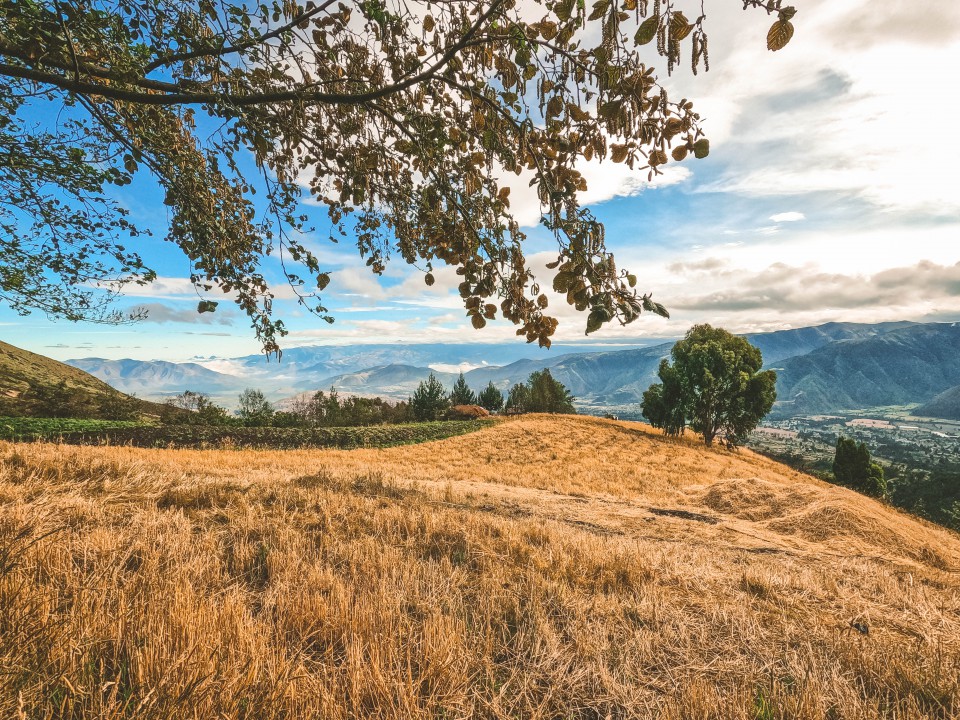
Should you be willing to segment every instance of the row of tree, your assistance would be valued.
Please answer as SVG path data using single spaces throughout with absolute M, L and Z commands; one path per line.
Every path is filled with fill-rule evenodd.
M 160 417 L 163 422 L 174 424 L 263 426 L 286 427 L 340 427 L 403 423 L 412 421 L 409 403 L 403 401 L 394 403 L 379 397 L 369 398 L 352 396 L 341 398 L 334 388 L 326 392 L 320 390 L 311 396 L 294 399 L 288 410 L 277 411 L 260 390 L 248 389 L 240 393 L 237 413 L 234 415 L 202 393 L 187 391 L 167 400 L 165 406 L 167 411 Z
M 550 371 L 545 369 L 531 374 L 526 383 L 517 383 L 510 388 L 506 399 L 492 381 L 477 394 L 467 385 L 464 375 L 460 374 L 450 393 L 446 392 L 438 378 L 432 372 L 427 379 L 421 382 L 410 399 L 409 405 L 414 418 L 421 421 L 435 420 L 441 418 L 452 407 L 477 405 L 491 412 L 505 411 L 511 414 L 534 412 L 574 414 L 573 397 L 564 385 L 552 377 Z
M 139 399 L 116 392 L 97 394 L 68 384 L 62 379 L 59 383 L 47 385 L 40 384 L 32 385 L 22 398 L 28 407 L 30 414 L 38 417 L 61 418 L 95 418 L 111 420 L 137 420 L 142 412 L 142 404 Z
M 510 413 L 540 412 L 553 413 L 574 413 L 573 398 L 565 386 L 553 378 L 548 369 L 531 373 L 527 383 L 517 383 L 510 389 L 507 397 L 491 382 L 478 394 L 468 386 L 462 372 L 449 394 L 433 372 L 419 385 L 408 401 L 391 401 L 381 398 L 341 397 L 333 387 L 329 392 L 319 391 L 308 397 L 300 397 L 291 402 L 287 410 L 277 411 L 260 390 L 248 389 L 240 393 L 236 415 L 216 403 L 205 394 L 188 390 L 165 401 L 161 421 L 170 424 L 270 426 L 285 427 L 318 427 L 359 426 L 445 419 L 450 409 L 460 406 L 479 406 L 492 413 L 504 410 Z

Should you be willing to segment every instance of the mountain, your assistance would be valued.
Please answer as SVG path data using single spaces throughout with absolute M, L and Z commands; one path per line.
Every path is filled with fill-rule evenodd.
M 457 379 L 457 374 L 434 371 L 427 367 L 418 367 L 400 364 L 391 364 L 382 367 L 370 368 L 362 371 L 336 376 L 322 380 L 317 389 L 325 390 L 331 387 L 342 393 L 353 395 L 370 394 L 398 399 L 405 399 L 415 391 L 420 382 L 425 380 L 432 373 L 449 389 Z
M 833 486 L 745 450 L 734 453 L 687 438 L 668 438 L 640 424 L 570 416 L 529 416 L 492 422 L 483 430 L 447 440 L 377 450 L 193 451 L 24 444 L 0 458 L 4 544 L 0 653 L 9 678 L 0 684 L 0 707 L 7 718 L 206 718 L 438 720 L 442 718 L 773 720 L 949 720 L 960 710 L 960 536 L 841 487 Z
M 815 414 L 873 407 L 923 402 L 960 383 L 960 323 L 935 323 L 908 326 L 866 338 L 833 342 L 807 354 L 787 359 L 778 364 L 777 401 L 773 412 L 778 415 Z
M 117 397 L 117 390 L 101 380 L 78 368 L 16 347 L 0 341 L 0 415 L 15 416 L 30 416 L 40 411 L 41 396 L 49 393 L 62 384 L 72 395 L 71 399 L 74 403 L 95 408 L 103 397 Z M 145 411 L 151 412 L 159 408 L 144 407 Z
M 915 416 L 947 419 L 954 420 L 960 420 L 960 385 L 957 385 L 937 395 L 930 401 L 914 409 L 911 413 Z
M 88 359 L 69 361 L 121 389 L 145 397 L 162 397 L 188 389 L 208 393 L 219 403 L 233 407 L 240 392 L 247 387 L 259 388 L 274 400 L 335 387 L 343 393 L 405 398 L 433 371 L 448 386 L 462 369 L 471 388 L 478 392 L 491 381 L 504 392 L 537 370 L 547 369 L 574 394 L 580 407 L 591 412 L 638 413 L 643 392 L 655 381 L 659 361 L 668 355 L 673 342 L 660 342 L 651 345 L 621 349 L 585 347 L 583 352 L 544 351 L 521 343 L 490 345 L 399 344 L 344 347 L 303 347 L 286 350 L 279 362 L 255 356 L 226 359 L 207 358 L 187 363 Z M 821 326 L 747 335 L 748 339 L 762 351 L 766 367 L 779 370 L 777 415 L 817 413 L 895 404 L 920 403 L 960 382 L 953 325 L 895 322 L 878 324 L 830 323 Z
M 390 344 L 347 346 L 312 346 L 286 349 L 279 360 L 256 355 L 233 358 L 198 358 L 191 362 L 172 363 L 164 361 L 114 360 L 87 358 L 66 361 L 127 392 L 158 399 L 187 390 L 206 393 L 222 404 L 233 405 L 242 390 L 249 387 L 258 388 L 274 399 L 341 385 L 355 392 L 393 396 L 408 394 L 409 383 L 402 383 L 401 389 L 388 390 L 392 385 L 363 384 L 362 378 L 372 377 L 368 371 L 393 365 L 423 368 L 422 379 L 432 371 L 453 373 L 478 367 L 503 365 L 530 356 L 543 359 L 528 362 L 554 362 L 572 347 L 557 345 L 552 352 L 518 342 L 506 344 Z M 606 346 L 588 346 L 584 349 L 596 350 Z M 373 381 L 384 377 L 375 373 Z
M 178 394 L 187 389 L 216 396 L 226 393 L 233 394 L 245 388 L 245 378 L 218 372 L 193 362 L 177 363 L 164 361 L 110 360 L 95 358 L 69 360 L 70 365 L 88 372 L 124 392 L 158 398 Z
M 917 325 L 917 323 L 903 321 L 872 324 L 833 322 L 818 326 L 746 335 L 747 339 L 761 350 L 765 365 L 769 366 L 786 358 L 804 355 L 831 343 L 844 340 L 864 339 L 896 330 Z

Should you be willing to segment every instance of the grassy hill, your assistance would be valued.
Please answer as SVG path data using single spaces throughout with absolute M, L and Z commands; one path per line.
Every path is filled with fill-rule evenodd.
M 40 355 L 0 342 L 0 415 L 13 415 L 30 414 L 34 404 L 30 391 L 32 387 L 52 388 L 63 380 L 68 388 L 79 390 L 86 398 L 96 398 L 116 392 L 109 385 L 81 370 Z
M 653 433 L 644 425 L 578 417 L 524 416 L 463 437 L 385 450 L 260 452 L 155 450 L 0 444 L 0 717 L 273 718 L 548 718 L 781 719 L 954 718 L 960 714 L 960 537 L 746 451 L 735 453 Z
M 957 385 L 941 393 L 928 402 L 914 409 L 912 414 L 921 417 L 930 417 L 957 420 L 960 420 L 960 385 Z
M 56 387 L 61 383 L 71 392 L 76 405 L 88 406 L 92 415 L 96 417 L 100 399 L 107 397 L 126 397 L 111 386 L 82 370 L 41 355 L 30 352 L 0 341 L 0 416 L 32 416 L 38 413 L 39 394 Z M 140 405 L 144 413 L 158 413 L 160 405 L 141 401 Z

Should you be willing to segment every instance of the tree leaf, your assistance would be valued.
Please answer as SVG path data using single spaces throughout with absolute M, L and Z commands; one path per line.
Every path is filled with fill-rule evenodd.
M 614 163 L 622 163 L 626 158 L 628 154 L 628 149 L 626 145 L 618 144 L 611 145 L 611 157 Z
M 644 45 L 650 43 L 656 36 L 659 25 L 659 17 L 654 15 L 643 22 L 638 29 L 634 37 L 635 44 L 640 45 Z
M 771 27 L 767 36 L 767 48 L 772 51 L 777 51 L 785 47 L 792 37 L 795 29 L 789 20 L 777 20 Z
M 197 311 L 201 314 L 215 311 L 218 305 L 218 302 L 209 300 L 201 300 L 198 304 Z
M 594 4 L 592 11 L 588 19 L 591 21 L 596 20 L 604 16 L 610 8 L 611 0 L 600 0 Z
M 694 154 L 697 159 L 703 159 L 709 155 L 709 140 L 706 138 L 702 138 L 694 143 Z
M 674 160 L 678 161 L 682 161 L 687 155 L 688 149 L 686 145 L 681 145 L 675 148 L 674 148 L 671 154 Z
M 677 11 L 671 14 L 670 26 L 671 34 L 674 40 L 680 41 L 686 38 L 692 30 L 694 26 L 690 24 L 685 16 L 682 12 Z

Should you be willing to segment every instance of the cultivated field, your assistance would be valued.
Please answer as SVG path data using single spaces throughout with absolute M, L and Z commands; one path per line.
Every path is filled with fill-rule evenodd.
M 268 452 L 157 450 L 0 443 L 0 718 L 352 718 L 571 718 L 749 719 L 952 718 L 960 716 L 960 537 L 850 492 L 821 483 L 752 453 L 707 449 L 691 440 L 663 438 L 642 425 L 589 418 L 526 416 L 445 441 L 380 450 Z

